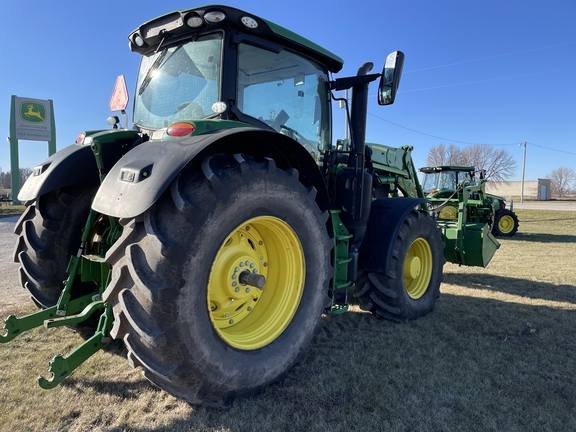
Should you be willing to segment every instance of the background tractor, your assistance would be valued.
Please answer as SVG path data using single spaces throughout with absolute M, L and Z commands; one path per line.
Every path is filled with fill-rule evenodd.
M 458 205 L 457 192 L 462 185 L 475 183 L 483 185 L 486 181 L 482 172 L 471 166 L 432 166 L 420 168 L 420 172 L 424 173 L 423 184 L 423 192 L 431 202 L 433 206 L 444 206 L 439 214 L 440 219 L 456 219 L 456 209 Z M 484 193 L 484 186 L 482 186 L 482 195 L 472 195 L 468 201 L 468 207 L 479 209 L 479 220 L 489 224 L 494 235 L 498 236 L 511 237 L 515 235 L 519 226 L 519 221 L 513 210 L 513 201 L 510 208 L 506 208 L 506 200 L 502 197 Z M 492 211 L 484 211 L 480 208 L 487 209 L 491 207 Z
M 113 338 L 124 341 L 131 366 L 141 366 L 146 378 L 175 397 L 203 406 L 222 407 L 238 396 L 257 394 L 268 384 L 281 380 L 292 366 L 302 361 L 322 314 L 347 311 L 347 294 L 353 291 L 363 309 L 399 323 L 427 315 L 434 307 L 442 277 L 444 241 L 441 232 L 425 207 L 426 201 L 421 195 L 394 196 L 377 192 L 384 178 L 375 176 L 371 149 L 364 144 L 369 83 L 378 80 L 379 105 L 393 104 L 400 79 L 404 56 L 399 50 L 388 55 L 382 73 L 371 74 L 372 63 L 362 64 L 356 76 L 332 79 L 344 64 L 341 58 L 297 34 L 252 14 L 227 6 L 207 6 L 172 12 L 146 22 L 129 35 L 130 49 L 142 56 L 136 84 L 132 128 L 121 127 L 118 117 L 108 119 L 112 129 L 83 131 L 73 143 L 37 166 L 18 196 L 28 206 L 15 228 L 18 239 L 13 259 L 20 264 L 20 281 L 41 310 L 25 317 L 8 316 L 0 341 L 5 342 L 36 326 L 82 325 L 93 329 L 93 336 L 67 356 L 57 355 L 50 363 L 50 377 L 38 379 L 42 388 L 52 388 Z M 351 89 L 350 124 L 351 139 L 346 146 L 332 145 L 331 92 Z M 116 110 L 126 108 L 114 92 L 110 107 Z M 121 78 L 116 89 L 126 86 Z

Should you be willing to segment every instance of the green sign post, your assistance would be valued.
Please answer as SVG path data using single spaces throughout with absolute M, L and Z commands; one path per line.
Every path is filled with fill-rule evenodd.
M 10 123 L 11 187 L 11 195 L 13 204 L 20 204 L 16 197 L 20 189 L 19 160 L 19 151 L 18 140 L 48 141 L 48 155 L 50 156 L 56 152 L 56 140 L 55 136 L 56 132 L 53 105 L 52 100 L 43 100 L 31 98 L 25 98 L 12 95 L 11 100 Z

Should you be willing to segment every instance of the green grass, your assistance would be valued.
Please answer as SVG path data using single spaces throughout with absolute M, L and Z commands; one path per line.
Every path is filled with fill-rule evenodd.
M 26 206 L 22 205 L 13 205 L 5 202 L 1 202 L 3 203 L 0 203 L 0 218 L 6 216 L 11 216 L 18 215 L 22 214 Z
M 505 431 L 576 431 L 576 331 L 576 274 L 574 267 L 576 236 L 576 213 L 518 210 L 520 229 L 516 237 L 501 240 L 502 246 L 486 270 L 446 264 L 442 293 L 432 314 L 405 325 L 379 320 L 353 306 L 347 314 L 322 317 L 320 334 L 310 345 L 307 362 L 291 371 L 283 384 L 271 386 L 260 396 L 238 399 L 228 411 L 214 411 L 188 405 L 155 388 L 127 364 L 123 347 L 116 343 L 93 357 L 56 389 L 45 392 L 34 383 L 37 373 L 46 373 L 48 361 L 54 353 L 71 351 L 82 339 L 70 329 L 34 330 L 0 348 L 0 430 L 22 431 L 205 431 Z

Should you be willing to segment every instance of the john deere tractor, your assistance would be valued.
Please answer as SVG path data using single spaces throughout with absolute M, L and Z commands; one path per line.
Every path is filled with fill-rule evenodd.
M 424 174 L 423 185 L 424 193 L 434 206 L 442 205 L 440 219 L 456 219 L 456 214 L 458 189 L 467 184 L 482 184 L 486 183 L 483 170 L 477 170 L 472 166 L 432 166 L 419 169 Z M 488 223 L 491 227 L 492 234 L 496 236 L 511 237 L 515 235 L 519 226 L 518 216 L 513 212 L 513 202 L 509 208 L 506 207 L 506 200 L 502 197 L 484 193 L 484 185 L 481 194 L 474 194 L 468 201 L 468 205 L 471 209 L 478 208 L 480 215 L 480 220 Z
M 110 129 L 83 131 L 74 142 L 38 165 L 18 195 L 28 206 L 15 228 L 18 239 L 13 259 L 20 264 L 20 281 L 40 310 L 25 317 L 8 316 L 0 341 L 7 342 L 32 327 L 83 326 L 94 334 L 68 356 L 57 355 L 50 363 L 50 376 L 38 378 L 41 388 L 53 388 L 113 338 L 125 342 L 130 365 L 141 367 L 147 379 L 174 396 L 201 406 L 226 406 L 237 396 L 257 394 L 268 384 L 281 380 L 292 366 L 302 361 L 322 314 L 346 312 L 348 292 L 376 316 L 402 323 L 425 315 L 433 310 L 442 278 L 444 243 L 434 218 L 426 210 L 424 197 L 377 195 L 370 148 L 364 144 L 369 83 L 379 80 L 377 93 L 380 106 L 394 103 L 405 55 L 397 50 L 387 56 L 382 73 L 371 73 L 372 63 L 363 63 L 355 77 L 332 78 L 343 67 L 343 59 L 287 29 L 252 14 L 228 6 L 207 6 L 172 12 L 146 22 L 129 35 L 130 49 L 141 56 L 130 128 L 116 116 L 109 117 Z M 351 88 L 350 141 L 346 146 L 333 145 L 331 111 L 333 93 Z M 110 108 L 126 112 L 125 81 L 118 79 Z

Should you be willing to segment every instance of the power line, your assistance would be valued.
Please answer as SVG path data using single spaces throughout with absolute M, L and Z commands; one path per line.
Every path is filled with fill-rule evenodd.
M 525 74 L 503 77 L 472 81 L 460 83 L 449 84 L 430 87 L 408 90 L 399 90 L 398 93 L 405 93 L 436 89 L 458 86 L 468 85 L 469 84 L 475 84 L 495 81 L 518 78 L 528 77 L 538 75 L 546 74 L 548 75 L 552 73 L 561 72 L 568 72 L 576 70 L 572 68 L 573 69 L 567 69 L 552 71 L 532 73 L 530 74 Z
M 526 144 L 529 144 L 533 146 L 549 150 L 561 153 L 573 155 L 576 155 L 576 153 L 552 148 L 540 145 L 533 143 L 529 142 Z
M 405 71 L 404 74 L 406 74 L 434 69 L 452 66 L 468 63 L 486 60 L 502 57 L 524 53 L 553 48 L 566 46 L 576 44 L 576 42 L 568 42 L 568 43 L 553 45 L 544 47 L 518 51 L 510 53 L 501 54 L 485 57 L 467 60 L 452 63 L 424 68 L 419 69 L 410 71 Z
M 561 153 L 572 155 L 576 155 L 576 153 L 544 146 L 530 142 L 522 143 L 495 144 L 473 142 L 469 142 L 465 141 L 455 140 L 430 134 L 413 129 L 399 124 L 370 113 L 367 114 L 378 119 L 396 126 L 410 131 L 415 133 L 453 143 L 465 144 L 470 145 L 489 145 L 494 147 L 507 146 L 511 146 L 524 145 L 526 144 L 545 149 Z
M 452 143 L 456 143 L 472 145 L 489 145 L 497 147 L 498 146 L 516 146 L 520 143 L 496 144 L 481 143 L 475 142 L 470 142 L 455 140 L 450 139 L 430 134 L 426 133 L 398 124 L 375 115 L 371 113 L 367 113 L 370 115 L 378 119 L 415 133 L 446 141 Z

